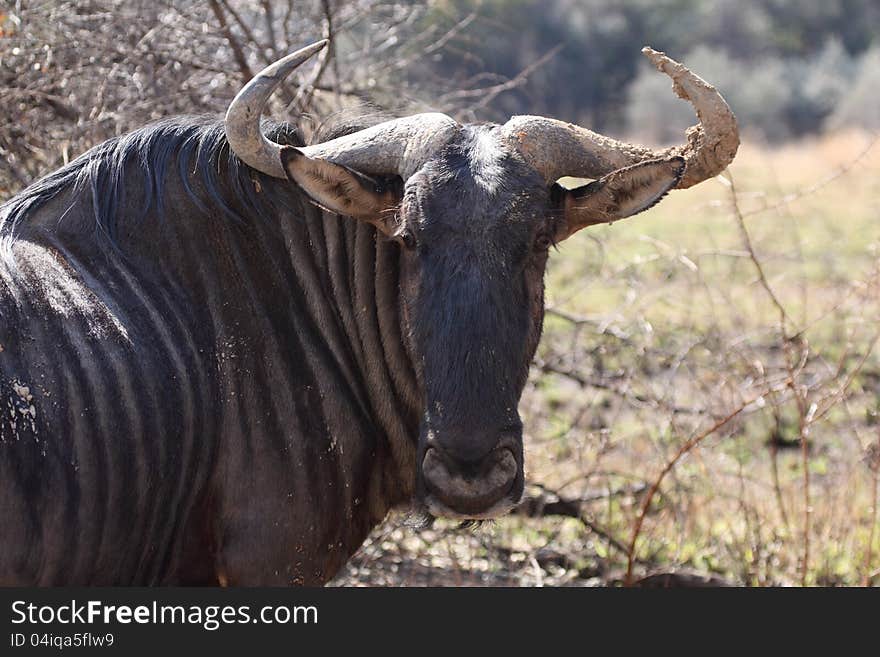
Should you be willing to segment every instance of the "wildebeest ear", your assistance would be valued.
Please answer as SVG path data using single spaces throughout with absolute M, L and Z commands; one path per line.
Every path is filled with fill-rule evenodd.
M 669 190 L 676 186 L 684 172 L 685 166 L 684 158 L 675 156 L 667 159 L 652 160 L 616 170 L 600 179 L 574 189 L 565 189 L 557 184 L 554 185 L 553 196 L 557 204 L 562 206 L 564 218 L 556 238 L 559 242 L 585 227 L 601 223 L 610 223 L 646 210 L 662 199 Z
M 402 187 L 398 178 L 375 178 L 327 160 L 311 158 L 295 147 L 285 146 L 281 151 L 281 160 L 288 177 L 294 182 L 318 205 L 332 212 L 371 222 L 380 230 L 388 234 L 392 233 L 391 220 L 401 197 Z

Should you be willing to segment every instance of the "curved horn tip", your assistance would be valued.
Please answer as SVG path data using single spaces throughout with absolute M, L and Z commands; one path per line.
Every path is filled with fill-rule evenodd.
M 651 63 L 662 71 L 663 64 L 678 64 L 678 67 L 682 65 L 681 63 L 676 61 L 671 57 L 661 50 L 655 50 L 650 46 L 645 46 L 642 50 L 642 54 L 649 59 Z
M 280 161 L 280 146 L 266 139 L 260 129 L 260 117 L 269 96 L 283 79 L 289 75 L 299 66 L 328 45 L 329 39 L 323 39 L 296 51 L 269 65 L 251 79 L 239 92 L 227 108 L 225 120 L 225 131 L 231 151 L 246 164 L 270 176 L 286 179 L 287 175 Z
M 649 46 L 645 46 L 641 49 L 641 53 L 653 63 L 657 64 L 658 62 L 668 58 L 665 52 L 658 51 Z
M 687 66 L 668 57 L 665 53 L 646 46 L 641 51 L 659 71 L 671 78 L 676 95 L 692 104 L 699 119 L 699 124 L 687 130 L 687 144 L 681 152 L 687 156 L 687 171 L 677 187 L 683 189 L 720 174 L 734 158 L 739 146 L 739 134 L 735 116 L 716 88 L 691 71 Z
M 681 98 L 693 104 L 700 114 L 696 96 L 708 94 L 717 94 L 715 87 L 694 73 L 685 65 L 671 58 L 664 52 L 645 46 L 641 51 L 659 71 L 671 78 L 674 92 Z
M 684 65 L 668 56 L 665 52 L 656 50 L 648 46 L 641 48 L 641 53 L 660 71 L 668 75 L 673 76 L 673 72 L 667 70 L 666 67 L 669 66 L 678 69 L 674 72 L 679 73 L 684 71 L 691 72 Z
M 256 77 L 267 77 L 281 75 L 282 78 L 287 76 L 290 72 L 322 50 L 329 44 L 329 39 L 322 39 L 298 50 L 278 60 L 261 71 Z
M 297 52 L 307 56 L 310 56 L 318 52 L 324 48 L 329 44 L 329 39 L 325 38 L 317 41 L 309 45 L 304 47 Z

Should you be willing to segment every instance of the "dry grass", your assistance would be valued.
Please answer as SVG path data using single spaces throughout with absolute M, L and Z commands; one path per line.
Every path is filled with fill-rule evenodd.
M 548 315 L 545 334 L 521 408 L 526 426 L 527 480 L 579 503 L 583 519 L 509 517 L 473 531 L 440 522 L 427 531 L 408 528 L 397 515 L 379 528 L 338 581 L 349 584 L 620 584 L 647 574 L 677 569 L 710 573 L 740 585 L 857 585 L 880 581 L 880 534 L 877 530 L 877 470 L 880 465 L 880 225 L 880 145 L 864 134 L 846 134 L 772 150 L 746 143 L 727 178 L 670 197 L 652 211 L 632 220 L 582 233 L 561 246 L 548 275 Z

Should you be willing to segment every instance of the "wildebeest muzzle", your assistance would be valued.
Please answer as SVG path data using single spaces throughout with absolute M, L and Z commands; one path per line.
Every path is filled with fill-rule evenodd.
M 511 510 L 519 501 L 524 488 L 522 434 L 519 426 L 495 434 L 495 440 L 450 440 L 451 436 L 428 429 L 421 460 L 420 494 L 427 511 L 435 516 L 468 519 L 485 519 L 497 517 Z M 488 445 L 489 449 L 479 448 Z

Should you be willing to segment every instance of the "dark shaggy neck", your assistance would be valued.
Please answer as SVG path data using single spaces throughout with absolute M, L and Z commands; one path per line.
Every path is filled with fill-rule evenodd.
M 249 517 L 264 515 L 266 521 L 294 514 L 291 543 L 308 546 L 323 560 L 320 580 L 336 571 L 392 505 L 406 501 L 414 494 L 415 450 L 420 404 L 412 367 L 401 336 L 398 246 L 379 237 L 372 226 L 317 210 L 288 182 L 257 177 L 248 180 L 271 205 L 269 218 L 244 215 L 245 222 L 228 222 L 210 212 L 193 217 L 194 208 L 177 208 L 180 231 L 168 227 L 155 230 L 156 245 L 165 255 L 159 268 L 176 272 L 172 278 L 191 293 L 190 307 L 205 304 L 200 324 L 209 328 L 219 365 L 223 404 L 224 443 L 220 450 L 220 476 L 247 477 L 256 472 L 261 481 L 247 493 L 267 500 L 281 490 L 287 494 L 279 504 L 254 510 L 253 501 L 225 491 L 222 507 Z M 252 553 L 250 537 L 242 554 Z
M 214 567 L 229 583 L 318 583 L 331 577 L 391 506 L 413 494 L 420 399 L 401 335 L 397 245 L 378 239 L 373 227 L 316 210 L 291 183 L 257 174 L 229 155 L 219 123 L 166 123 L 107 143 L 33 186 L 0 210 L 0 234 L 6 257 L 0 268 L 0 321 L 5 311 L 18 339 L 1 356 L 14 365 L 17 381 L 46 381 L 46 403 L 38 397 L 35 428 L 51 458 L 35 454 L 29 468 L 58 467 L 40 472 L 40 488 L 28 492 L 13 481 L 7 495 L 38 505 L 66 505 L 76 496 L 103 510 L 101 526 L 82 524 L 76 515 L 56 513 L 59 525 L 45 526 L 44 536 L 76 536 L 77 552 L 68 541 L 29 550 L 36 570 L 22 581 L 114 583 L 181 582 Z M 78 345 L 64 352 L 64 369 L 41 369 L 46 359 L 26 352 L 38 330 L 50 342 Z M 114 320 L 96 332 L 95 306 Z M 93 456 L 94 468 L 72 471 L 66 466 Z M 159 507 L 169 514 L 163 523 L 156 522 Z M 50 281 L 43 272 L 58 271 Z

